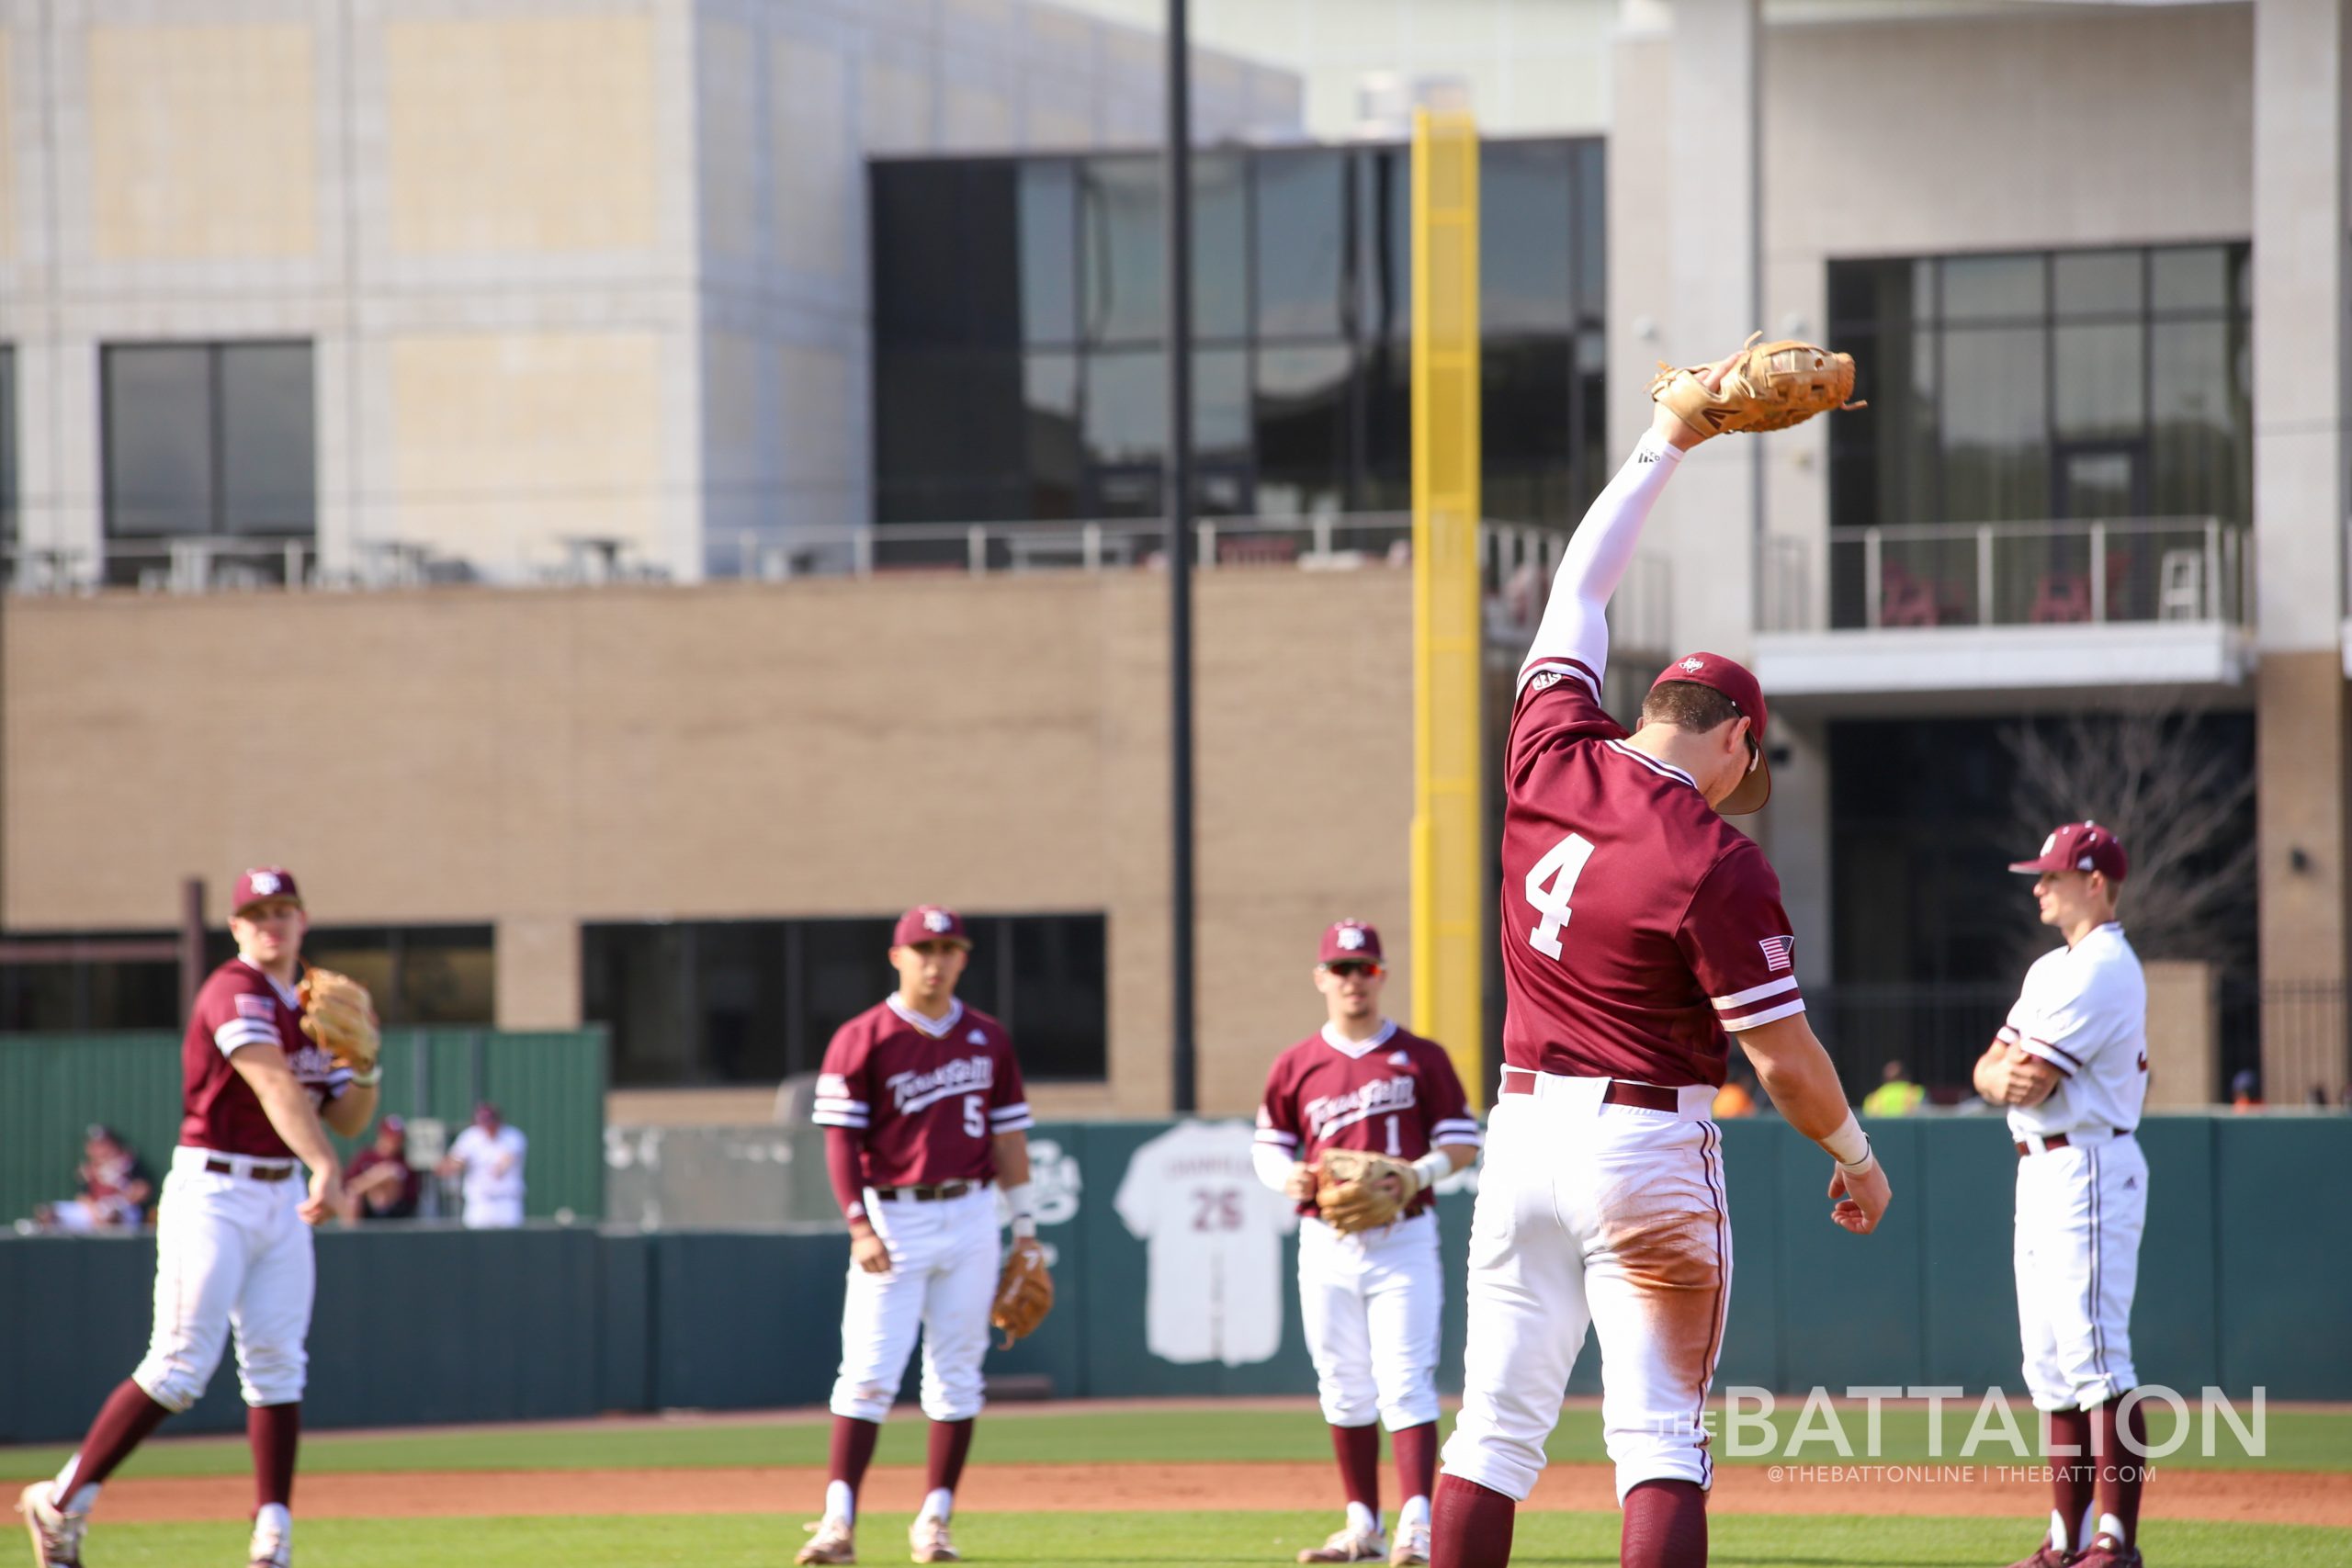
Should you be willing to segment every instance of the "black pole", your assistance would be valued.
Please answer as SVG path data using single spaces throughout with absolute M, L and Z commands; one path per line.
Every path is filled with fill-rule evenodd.
M 1193 840 L 1193 796 L 1191 575 L 1193 561 L 1191 312 L 1192 276 L 1188 19 L 1186 0 L 1168 0 L 1165 73 L 1167 121 L 1163 152 L 1168 434 L 1165 484 L 1170 606 L 1170 865 L 1171 1110 L 1179 1115 L 1196 1110 Z

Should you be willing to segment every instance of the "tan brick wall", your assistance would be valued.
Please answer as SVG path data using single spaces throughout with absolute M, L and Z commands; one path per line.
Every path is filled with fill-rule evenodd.
M 657 536 L 661 475 L 661 338 L 644 333 L 481 333 L 406 338 L 391 344 L 393 532 L 401 538 L 505 570 L 556 562 L 559 535 L 614 536 L 650 547 Z
M 86 38 L 92 248 L 103 261 L 304 258 L 316 249 L 316 141 L 312 33 L 300 25 L 96 27 Z
M 634 16 L 550 17 L 393 22 L 384 28 L 389 188 L 393 247 L 411 255 L 639 251 L 655 243 L 656 73 L 652 20 Z
M 469 590 L 255 599 L 23 601 L 3 621 L 6 921 L 23 930 L 168 926 L 177 877 L 206 874 L 216 903 L 239 866 L 276 859 L 299 868 L 319 918 L 339 923 L 489 920 L 500 926 L 500 1013 L 510 1021 L 554 1021 L 579 983 L 560 956 L 577 920 L 807 916 L 891 911 L 930 898 L 998 912 L 1105 910 L 1110 932 L 1111 1086 L 1088 1102 L 1131 1114 L 1167 1105 L 1165 581 L 1156 574 L 1086 577 L 1073 572 L 976 581 L 959 576 L 544 592 Z M 1200 580 L 1197 657 L 1202 1103 L 1214 1112 L 1247 1111 L 1272 1054 L 1321 1021 L 1308 974 L 1319 929 L 1340 915 L 1375 920 L 1404 953 L 1411 758 L 1408 573 L 1216 572 Z M 322 746 L 314 715 L 350 715 L 345 739 Z M 1391 1011 L 1409 1015 L 1409 987 L 1399 976 Z

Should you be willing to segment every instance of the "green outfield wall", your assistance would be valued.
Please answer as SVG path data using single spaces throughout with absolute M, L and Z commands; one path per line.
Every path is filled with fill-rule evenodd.
M 492 1100 L 530 1138 L 526 1209 L 534 1217 L 549 1217 L 564 1211 L 591 1221 L 604 1213 L 603 1120 L 607 1052 L 603 1030 L 524 1032 L 458 1029 L 398 1029 L 386 1032 L 379 1106 L 383 1112 L 439 1119 L 453 1134 L 467 1122 L 479 1098 Z M 0 1227 L 30 1213 L 37 1203 L 72 1197 L 85 1127 L 101 1122 L 123 1133 L 161 1179 L 179 1123 L 181 1035 L 158 1032 L 61 1035 L 0 1035 Z M 356 1144 L 336 1140 L 347 1155 Z
M 319 1427 L 547 1418 L 672 1407 L 757 1408 L 820 1403 L 836 1363 L 846 1243 L 838 1232 L 622 1232 L 542 1224 L 509 1234 L 403 1225 L 322 1234 L 307 1420 Z M 1887 1121 L 1871 1124 L 1898 1201 L 1879 1235 L 1853 1238 L 1828 1223 L 1824 1156 L 1776 1120 L 1724 1126 L 1736 1265 L 1719 1382 L 1783 1390 L 1858 1385 L 2017 1385 L 2018 1344 L 2009 1241 L 2015 1156 L 1999 1123 L 1988 1118 Z M 989 1361 L 991 1376 L 1041 1375 L 1060 1396 L 1308 1393 L 1313 1386 L 1290 1280 L 1296 1250 L 1278 1214 L 1227 1204 L 1217 1171 L 1153 1159 L 1166 1122 L 1042 1126 L 1032 1135 L 1059 1303 L 1039 1334 Z M 2352 1167 L 2352 1122 L 2336 1117 L 2153 1117 L 2142 1131 L 2153 1184 L 2133 1328 L 2142 1378 L 2182 1388 L 2267 1389 L 2271 1399 L 2352 1399 L 2352 1212 L 2324 1183 Z M 150 1238 L 0 1240 L 0 1321 L 12 1345 L 41 1349 L 0 1359 L 0 1442 L 70 1439 L 144 1348 L 153 1245 Z M 1461 1192 L 1442 1201 L 1448 1291 L 1441 1383 L 1458 1389 L 1464 1331 L 1460 1291 L 1471 1197 Z M 179 1429 L 228 1429 L 242 1420 L 228 1367 Z M 1589 1346 L 1571 1387 L 1596 1393 L 1600 1361 Z

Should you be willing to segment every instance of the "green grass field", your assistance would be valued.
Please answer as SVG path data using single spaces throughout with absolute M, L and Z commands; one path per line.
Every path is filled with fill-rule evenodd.
M 821 1419 L 741 1424 L 616 1423 L 609 1428 L 509 1429 L 356 1437 L 305 1436 L 302 1466 L 313 1473 L 454 1470 L 546 1470 L 823 1464 L 829 1430 Z M 1024 1414 L 1012 1406 L 981 1424 L 977 1454 L 983 1461 L 1043 1463 L 1321 1460 L 1329 1454 L 1327 1429 L 1312 1407 L 1292 1409 L 1120 1411 L 1100 1414 Z M 2219 1422 L 2214 1456 L 2203 1456 L 2197 1435 L 2162 1462 L 2178 1468 L 2352 1471 L 2352 1413 L 2274 1410 L 2267 1413 L 2263 1457 L 2251 1456 Z M 129 1462 L 124 1475 L 243 1474 L 250 1463 L 243 1436 L 152 1442 Z M 1929 1459 L 1927 1413 L 1909 1407 L 1883 1411 L 1878 1457 L 1890 1463 L 1916 1463 Z M 1788 1452 L 1800 1416 L 1783 1408 L 1771 1420 L 1776 1437 L 1769 1454 L 1742 1455 L 1719 1438 L 1718 1459 L 1724 1463 L 1768 1463 L 1781 1458 L 1826 1463 L 1840 1457 L 1828 1439 L 1816 1438 Z M 1548 1449 L 1557 1461 L 1605 1461 L 1598 1410 L 1566 1410 Z M 0 1478 L 28 1479 L 57 1471 L 71 1450 L 61 1446 L 0 1449 Z M 901 1418 L 886 1425 L 876 1457 L 879 1463 L 920 1464 L 926 1437 L 921 1420 Z M 1973 1405 L 1958 1404 L 1944 1413 L 1943 1455 L 1957 1455 L 1974 1416 Z M 1857 1456 L 1866 1449 L 1867 1419 L 1858 1404 L 1841 1413 L 1841 1426 Z M 1982 1463 L 2020 1461 L 2004 1439 L 1977 1450 Z M 2151 1411 L 2151 1439 L 2160 1447 L 2170 1435 L 2169 1416 Z
M 571 1519 L 320 1520 L 297 1524 L 298 1562 L 305 1568 L 419 1568 L 420 1564 L 463 1563 L 469 1568 L 776 1568 L 802 1539 L 796 1526 L 772 1517 L 720 1516 L 693 1518 L 591 1517 Z M 1114 1568 L 1141 1562 L 1259 1567 L 1289 1562 L 1298 1546 L 1322 1540 L 1332 1520 L 1326 1513 L 972 1515 L 957 1522 L 957 1542 L 968 1562 L 996 1568 Z M 2030 1521 L 1724 1517 L 1711 1521 L 1712 1562 L 1722 1568 L 1983 1568 L 2010 1562 L 2030 1546 Z M 2341 1568 L 2352 1548 L 2345 1531 L 2283 1526 L 2256 1528 L 2154 1519 L 2145 1526 L 2144 1551 L 2154 1568 Z M 245 1541 L 242 1526 L 101 1526 L 90 1538 L 91 1561 L 107 1568 L 180 1568 L 187 1564 L 235 1562 Z M 1530 1514 L 1519 1521 L 1513 1563 L 1612 1565 L 1618 1561 L 1616 1517 L 1603 1514 Z M 906 1516 L 876 1515 L 861 1528 L 861 1561 L 870 1563 L 902 1562 Z
M 473 1568 L 776 1567 L 801 1543 L 798 1517 L 786 1515 L 458 1519 L 300 1519 L 297 1534 L 303 1568 L 404 1568 L 460 1562 Z M 822 1464 L 827 1427 L 820 1418 L 735 1424 L 616 1422 L 610 1427 L 306 1438 L 303 1463 L 309 1473 Z M 1335 1509 L 1305 1512 L 967 1514 L 956 1522 L 967 1560 L 991 1565 L 1279 1564 L 1333 1528 Z M 1078 1414 L 1003 1412 L 981 1426 L 976 1461 L 1049 1463 L 1325 1460 L 1327 1431 L 1311 1407 L 1290 1409 L 1131 1409 Z M 1769 1517 L 1724 1513 L 1712 1524 L 1716 1564 L 1782 1568 L 1995 1568 L 2029 1549 L 2038 1519 Z M 2352 1562 L 2352 1530 L 2165 1519 L 2157 1490 L 2143 1543 L 2153 1568 L 2331 1568 Z M 2179 1467 L 2352 1472 L 2352 1414 L 2280 1410 L 2268 1415 L 2267 1460 L 2238 1453 L 2201 1458 L 2194 1441 L 2167 1462 Z M 104 1568 L 236 1562 L 244 1530 L 235 1524 L 107 1524 L 102 1506 L 89 1556 Z M 1544 1512 L 1521 1517 L 1515 1562 L 1608 1565 L 1616 1560 L 1616 1516 Z M 241 1437 L 153 1442 L 126 1467 L 125 1476 L 243 1476 L 250 1463 Z M 1880 1456 L 1889 1463 L 1926 1457 L 1924 1412 L 1886 1411 Z M 1598 1412 L 1569 1410 L 1552 1446 L 1560 1460 L 1601 1460 Z M 902 1562 L 906 1517 L 875 1514 L 861 1525 L 865 1562 Z M 906 1417 L 886 1427 L 878 1458 L 886 1465 L 921 1462 L 924 1424 Z M 62 1463 L 62 1448 L 0 1450 L 0 1476 L 35 1477 Z M 1957 1450 L 1973 1409 L 1947 1422 L 1946 1453 Z M 1838 1457 L 1823 1443 L 1796 1456 L 1819 1463 Z M 1865 1427 L 1858 1410 L 1846 1426 L 1859 1450 Z M 1782 1451 L 1795 1415 L 1784 1412 L 1779 1424 Z

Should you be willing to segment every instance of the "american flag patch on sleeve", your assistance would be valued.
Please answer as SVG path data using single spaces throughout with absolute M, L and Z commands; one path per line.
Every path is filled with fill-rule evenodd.
M 1770 972 L 1789 970 L 1792 965 L 1792 951 L 1794 939 L 1792 934 L 1760 939 L 1759 943 Z
M 275 1021 L 275 1009 L 271 998 L 255 993 L 241 993 L 234 998 L 236 1011 L 240 1017 L 268 1021 Z

